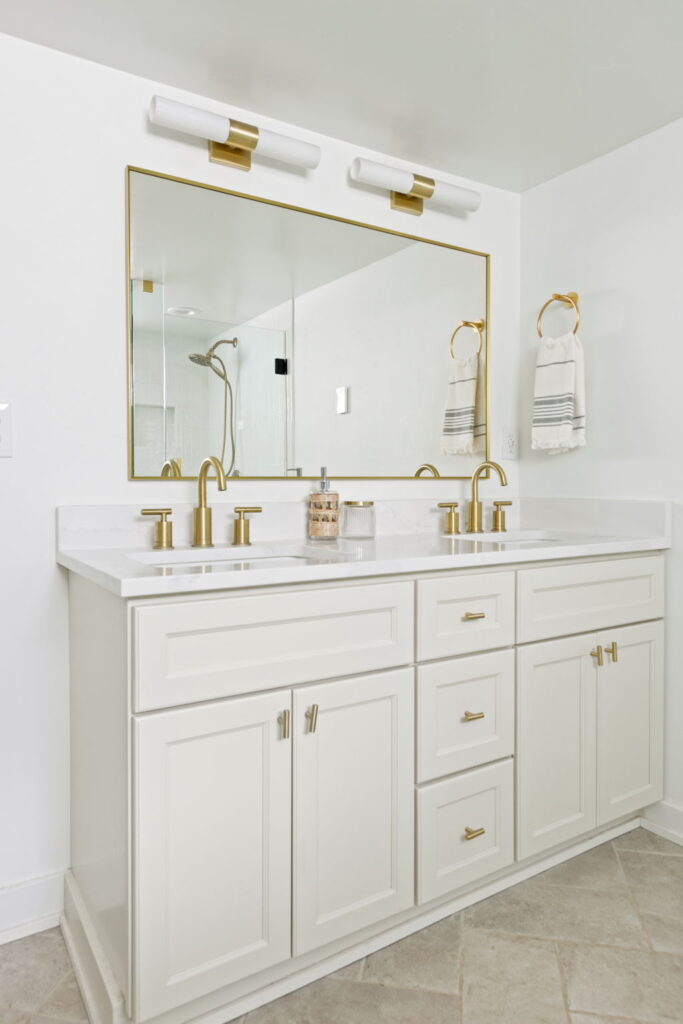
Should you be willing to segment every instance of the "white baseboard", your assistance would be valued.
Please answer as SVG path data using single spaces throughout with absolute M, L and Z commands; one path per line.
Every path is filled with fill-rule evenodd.
M 55 926 L 59 923 L 63 907 L 64 870 L 53 874 L 0 888 L 0 945 Z
M 650 831 L 683 846 L 683 806 L 665 801 L 661 801 L 647 809 L 641 821 L 642 826 Z

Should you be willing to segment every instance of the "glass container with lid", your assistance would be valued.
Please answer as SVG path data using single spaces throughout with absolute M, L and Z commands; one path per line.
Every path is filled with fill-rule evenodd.
M 342 507 L 341 535 L 345 538 L 371 538 L 375 536 L 375 510 L 373 501 L 344 501 Z

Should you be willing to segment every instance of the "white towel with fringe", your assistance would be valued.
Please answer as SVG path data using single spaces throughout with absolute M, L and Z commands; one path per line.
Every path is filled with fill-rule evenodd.
M 479 355 L 475 354 L 467 358 L 454 359 L 448 386 L 442 433 L 442 453 L 451 455 L 470 454 L 483 449 L 486 432 L 485 395 L 479 365 Z
M 532 428 L 532 449 L 544 451 L 548 454 L 560 454 L 585 445 L 586 419 L 584 353 L 581 341 L 575 334 L 569 333 L 556 339 L 548 337 L 541 338 L 537 357 Z

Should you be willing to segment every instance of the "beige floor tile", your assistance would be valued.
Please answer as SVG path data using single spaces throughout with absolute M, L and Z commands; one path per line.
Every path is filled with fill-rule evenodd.
M 670 882 L 651 879 L 648 883 L 641 886 L 634 886 L 631 891 L 640 912 L 665 917 L 671 917 L 683 919 L 683 884 L 674 884 Z
M 590 1014 L 582 1014 L 570 1013 L 570 1024 L 641 1024 L 632 1018 L 598 1016 Z
M 70 961 L 59 929 L 51 929 L 0 947 L 0 1006 L 19 1010 L 36 1011 L 71 969 Z
M 278 1000 L 247 1015 L 246 1024 L 460 1024 L 459 998 L 439 993 L 393 988 L 380 985 L 328 979 L 324 979 Z
M 466 928 L 463 940 L 463 977 L 462 1010 L 463 1024 L 549 1024 L 568 1024 L 562 988 L 562 981 L 554 945 L 540 940 L 508 937 L 488 932 Z
M 75 1024 L 88 1024 L 88 1018 L 75 977 L 71 970 L 53 991 L 47 999 L 39 1008 L 39 1012 L 45 1016 L 60 1019 Z
M 647 940 L 627 892 L 606 892 L 540 884 L 533 880 L 513 887 L 476 905 L 465 912 L 467 925 L 502 932 L 539 938 L 643 948 L 647 947 Z
M 618 857 L 611 844 L 606 843 L 544 872 L 535 878 L 536 882 L 547 884 L 575 886 L 580 888 L 606 890 L 626 888 L 626 879 Z
M 609 1016 L 619 1016 L 664 1024 L 679 1024 L 683 1019 L 683 958 L 643 951 L 582 946 L 561 946 L 559 953 L 566 980 L 570 1010 Z
M 655 951 L 683 955 L 683 918 L 674 918 L 642 913 L 641 919 Z
M 4 1024 L 32 1024 L 33 1019 L 30 1014 L 24 1011 L 19 1011 L 0 1007 L 0 1021 Z
M 461 915 L 456 915 L 422 930 L 370 956 L 366 960 L 361 977 L 363 982 L 457 994 L 460 988 Z
M 620 851 L 619 857 L 628 882 L 632 886 L 646 886 L 653 883 L 662 883 L 683 888 L 683 857 L 628 851 Z
M 683 846 L 674 843 L 642 828 L 638 828 L 613 840 L 612 845 L 617 850 L 660 853 L 674 855 L 683 856 Z

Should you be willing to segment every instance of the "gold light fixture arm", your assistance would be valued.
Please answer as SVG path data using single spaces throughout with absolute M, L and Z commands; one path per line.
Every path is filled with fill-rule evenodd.
M 224 143 L 209 141 L 209 161 L 246 170 L 251 170 L 252 154 L 258 144 L 259 138 L 259 127 L 231 119 L 229 133 Z
M 569 308 L 573 308 L 575 312 L 575 323 L 572 329 L 572 333 L 576 334 L 580 323 L 579 302 L 579 295 L 575 292 L 570 292 L 566 293 L 554 293 L 551 297 L 540 309 L 537 319 L 537 335 L 542 338 L 542 317 L 547 308 L 554 302 L 560 302 Z
M 413 183 L 409 193 L 402 193 L 395 191 L 390 192 L 390 208 L 420 216 L 423 212 L 424 200 L 432 197 L 435 189 L 435 180 L 425 176 L 413 173 Z

